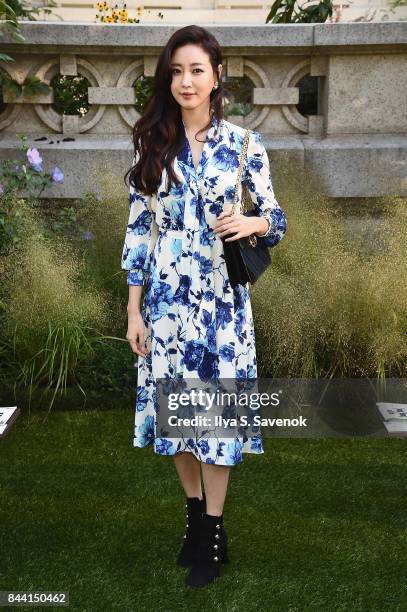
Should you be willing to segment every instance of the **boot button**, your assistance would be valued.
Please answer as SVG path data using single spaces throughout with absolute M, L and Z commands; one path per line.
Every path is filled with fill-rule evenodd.
M 220 529 L 220 525 L 218 523 L 216 526 L 217 529 Z
M 218 545 L 216 543 L 214 546 L 214 549 L 218 549 Z
M 187 536 L 186 537 L 186 533 L 183 537 L 185 540 Z
M 189 524 L 187 522 L 186 527 L 189 527 Z
M 213 559 L 214 561 L 218 561 L 218 557 L 216 555 Z
M 186 503 L 185 506 L 186 509 L 188 507 Z
M 215 534 L 215 538 L 218 539 L 219 539 L 220 535 L 219 537 L 219 534 Z

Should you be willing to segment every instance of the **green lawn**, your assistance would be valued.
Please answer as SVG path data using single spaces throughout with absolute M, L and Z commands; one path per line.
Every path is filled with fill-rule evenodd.
M 223 577 L 205 589 L 194 591 L 184 587 L 185 569 L 175 566 L 175 556 L 181 543 L 185 521 L 184 499 L 171 458 L 156 456 L 151 448 L 137 449 L 132 448 L 133 410 L 100 410 L 52 412 L 44 423 L 45 413 L 20 416 L 7 436 L 0 440 L 0 590 L 70 590 L 70 610 L 95 612 L 112 610 L 157 612 L 218 610 L 222 612 L 385 611 L 407 610 L 406 575 L 407 544 L 406 517 L 407 504 L 406 441 L 402 439 L 318 440 L 302 439 L 266 439 L 264 456 L 245 455 L 244 462 L 233 468 L 224 515 L 230 542 L 230 563 L 224 567 Z

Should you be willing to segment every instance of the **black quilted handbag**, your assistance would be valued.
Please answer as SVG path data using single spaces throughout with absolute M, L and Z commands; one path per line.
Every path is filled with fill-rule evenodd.
M 243 285 L 248 282 L 254 284 L 259 277 L 268 267 L 271 263 L 271 257 L 265 239 L 254 234 L 232 241 L 226 242 L 225 239 L 233 236 L 230 234 L 222 238 L 225 260 L 231 287 L 234 288 L 239 284 Z M 242 171 L 244 158 L 247 150 L 249 135 L 251 130 L 246 130 L 240 158 L 233 204 L 230 215 L 234 214 L 238 196 L 238 187 Z M 247 210 L 249 203 L 253 205 L 247 186 L 243 184 L 242 189 L 242 213 L 246 216 L 257 216 L 253 210 Z

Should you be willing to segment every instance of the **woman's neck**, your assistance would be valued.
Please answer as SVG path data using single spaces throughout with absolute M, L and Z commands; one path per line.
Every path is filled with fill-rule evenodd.
M 210 123 L 213 115 L 209 113 L 204 117 L 201 112 L 194 115 L 193 111 L 189 113 L 182 113 L 182 121 L 185 128 L 188 132 L 195 133 Z

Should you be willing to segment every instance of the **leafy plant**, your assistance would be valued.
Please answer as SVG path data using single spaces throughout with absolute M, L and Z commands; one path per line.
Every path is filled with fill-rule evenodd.
M 393 9 L 404 6 L 407 6 L 407 0 L 390 0 L 390 5 L 391 9 Z
M 252 110 L 252 100 L 253 82 L 247 77 L 226 77 L 224 81 L 224 89 L 225 93 L 224 100 L 224 111 L 225 115 L 235 115 L 246 116 Z
M 58 183 L 63 182 L 64 176 L 61 170 L 56 166 L 53 169 L 51 174 L 44 172 L 42 165 L 43 161 L 39 152 L 36 148 L 29 148 L 27 144 L 27 136 L 23 135 L 19 135 L 22 142 L 20 149 L 25 155 L 23 159 L 17 160 L 2 160 L 0 168 L 0 196 L 11 195 L 15 196 L 24 191 L 28 191 L 30 195 L 34 195 L 36 191 L 39 197 L 44 189 L 53 183 Z
M 135 105 L 136 110 L 141 114 L 143 113 L 150 98 L 152 93 L 153 83 L 153 77 L 146 77 L 142 75 L 136 79 L 133 85 L 135 89 L 135 96 L 136 100 Z
M 4 35 L 4 31 L 8 32 L 11 38 L 17 42 L 24 42 L 25 38 L 21 33 L 18 21 L 19 17 L 27 20 L 36 21 L 36 17 L 39 13 L 52 14 L 51 8 L 41 7 L 34 7 L 19 0 L 0 0 L 0 37 Z M 35 76 L 27 76 L 22 84 L 15 80 L 6 71 L 0 71 L 0 86 L 18 98 L 24 91 L 24 95 L 29 96 L 50 92 L 50 87 Z M 16 60 L 6 54 L 0 52 L 0 61 L 8 62 Z M 55 0 L 49 0 L 48 7 L 57 7 Z
M 58 74 L 53 77 L 51 81 L 51 85 L 54 92 L 54 101 L 52 107 L 59 115 L 76 115 L 83 116 L 89 111 L 90 107 L 88 99 L 88 87 L 91 85 L 87 78 L 80 74 L 76 76 Z
M 14 79 L 5 71 L 0 71 L 0 85 L 3 90 L 4 91 L 9 93 L 16 98 L 18 98 L 23 94 L 28 97 L 44 94 L 47 94 L 52 90 L 46 83 L 41 81 L 37 76 L 26 76 L 23 82 L 20 83 Z
M 317 4 L 312 0 L 305 2 L 302 6 L 298 6 L 297 0 L 276 0 L 273 4 L 269 13 L 266 19 L 266 23 L 324 23 L 328 18 L 332 16 L 333 8 L 332 0 L 322 0 Z

